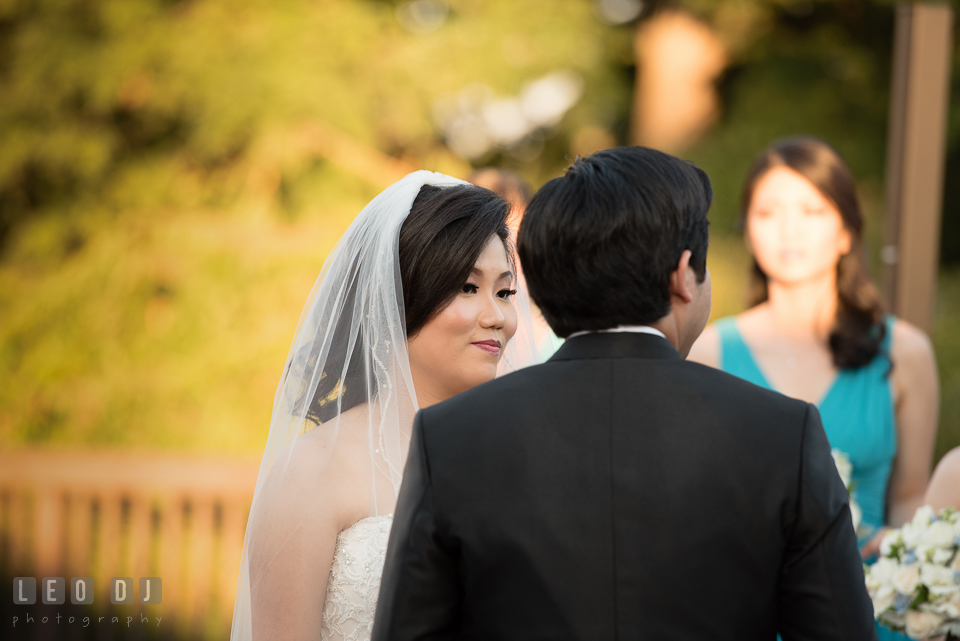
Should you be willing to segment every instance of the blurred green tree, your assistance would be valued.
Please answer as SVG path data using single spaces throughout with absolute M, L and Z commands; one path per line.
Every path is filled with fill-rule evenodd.
M 328 145 L 298 145 L 304 127 L 316 121 L 364 147 L 405 159 L 411 165 L 465 168 L 441 143 L 430 109 L 438 96 L 479 84 L 498 94 L 515 94 L 525 82 L 556 69 L 571 69 L 586 78 L 589 86 L 573 122 L 615 118 L 626 112 L 627 90 L 610 61 L 620 55 L 605 26 L 595 19 L 589 1 L 562 0 L 547 7 L 531 0 L 452 1 L 439 28 L 410 31 L 398 20 L 405 3 L 364 0 L 185 1 L 151 0 L 15 0 L 0 3 L 0 192 L 0 237 L 30 217 L 49 214 L 69 219 L 89 210 L 119 211 L 170 207 L 230 207 L 265 194 L 284 210 L 300 210 L 321 185 L 337 189 L 317 175 Z M 567 152 L 561 135 L 559 152 L 543 165 L 526 169 L 534 179 L 557 171 Z M 80 229 L 65 223 L 65 249 L 76 248 L 83 237 Z M 372 168 L 373 185 L 381 187 Z
M 116 444 L 256 451 L 262 447 L 273 392 L 297 315 L 325 255 L 358 209 L 398 172 L 421 167 L 463 175 L 474 165 L 495 164 L 518 170 L 536 186 L 557 174 L 585 144 L 626 141 L 634 76 L 632 21 L 668 6 L 686 7 L 712 26 L 730 50 L 731 65 L 719 84 L 723 114 L 714 128 L 683 154 L 708 170 L 716 189 L 714 261 L 727 262 L 730 286 L 717 300 L 727 313 L 739 306 L 737 242 L 723 235 L 734 230 L 741 181 L 755 152 L 776 137 L 799 133 L 819 134 L 837 146 L 859 178 L 875 246 L 879 240 L 894 0 L 480 0 L 0 0 L 0 380 L 0 443 L 54 442 Z M 508 115 L 530 82 L 557 71 L 571 72 L 583 82 L 578 102 L 556 123 L 526 132 L 516 144 L 493 145 L 468 159 L 452 151 L 439 111 L 484 97 Z M 960 261 L 960 199 L 948 186 L 960 180 L 960 94 L 955 90 L 951 113 L 943 258 Z M 945 400 L 960 387 L 958 346 L 941 342 Z M 954 65 L 954 89 L 960 89 L 960 65 Z

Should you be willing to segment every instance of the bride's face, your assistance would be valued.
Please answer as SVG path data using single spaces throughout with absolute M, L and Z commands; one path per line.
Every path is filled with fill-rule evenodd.
M 477 260 L 471 273 L 460 291 L 448 306 L 432 319 L 413 337 L 407 341 L 412 374 L 420 407 L 427 407 L 496 377 L 498 363 L 508 342 L 517 330 L 517 316 L 513 301 L 515 279 L 502 241 L 496 236 L 492 236 Z

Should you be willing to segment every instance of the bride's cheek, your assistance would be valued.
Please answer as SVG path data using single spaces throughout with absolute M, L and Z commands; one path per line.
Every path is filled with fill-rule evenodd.
M 505 325 L 505 332 L 507 341 L 511 340 L 516 333 L 518 326 L 518 316 L 515 308 L 512 304 Z

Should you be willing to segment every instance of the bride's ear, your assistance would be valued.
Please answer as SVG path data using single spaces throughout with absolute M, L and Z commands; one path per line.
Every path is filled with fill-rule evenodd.
M 684 250 L 676 268 L 671 274 L 670 279 L 669 289 L 671 296 L 675 296 L 680 298 L 686 303 L 690 303 L 693 299 L 693 294 L 692 285 L 689 281 L 689 276 L 693 273 L 689 263 L 692 256 L 691 250 Z

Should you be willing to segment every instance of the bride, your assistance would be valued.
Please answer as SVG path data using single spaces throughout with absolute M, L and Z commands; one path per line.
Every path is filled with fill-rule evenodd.
M 489 380 L 524 359 L 510 341 L 518 328 L 518 318 L 514 263 L 508 247 L 507 203 L 489 191 L 440 174 L 420 170 L 405 177 L 374 198 L 356 218 L 326 261 L 303 312 L 275 398 L 270 430 L 248 522 L 231 638 L 299 640 L 369 639 L 393 512 L 415 412 Z

